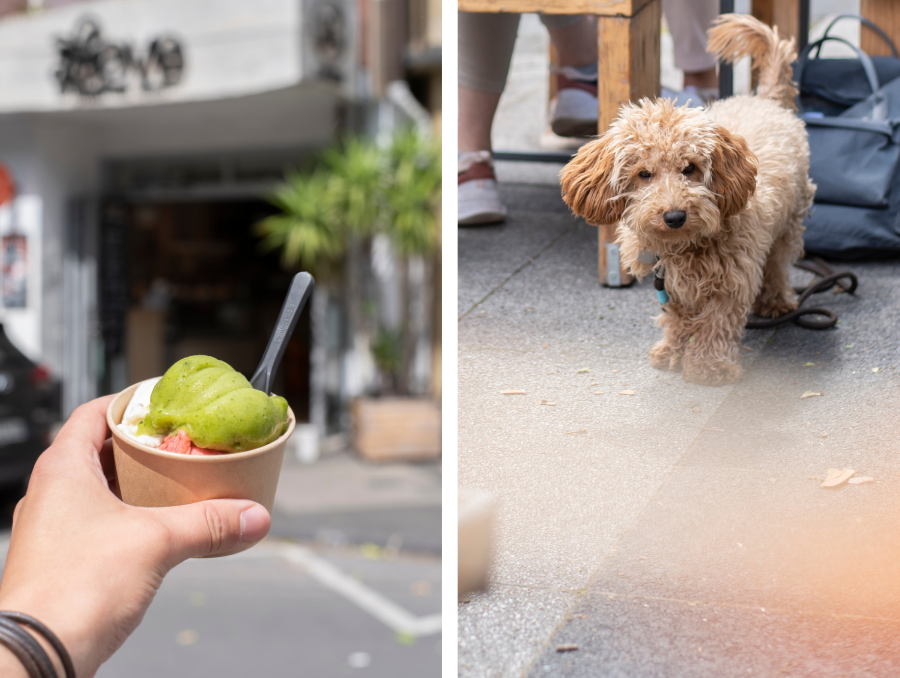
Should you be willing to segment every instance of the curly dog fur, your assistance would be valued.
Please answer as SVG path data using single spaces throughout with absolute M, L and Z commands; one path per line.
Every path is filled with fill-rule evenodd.
M 684 380 L 709 385 L 732 383 L 740 376 L 739 350 L 748 312 L 771 318 L 796 308 L 796 299 L 788 280 L 789 267 L 802 255 L 802 221 L 811 206 L 815 187 L 808 179 L 809 149 L 804 125 L 793 112 L 796 90 L 791 80 L 790 63 L 797 57 L 792 41 L 779 41 L 777 31 L 746 15 L 723 15 L 710 31 L 709 50 L 730 61 L 745 55 L 753 56 L 759 85 L 755 96 L 735 96 L 704 109 L 676 107 L 666 99 L 626 105 L 605 135 L 584 146 L 561 173 L 562 195 L 573 212 L 595 225 L 616 223 L 622 262 L 638 279 L 663 266 L 669 300 L 657 321 L 664 334 L 649 353 L 655 368 L 681 369 Z M 656 265 L 638 261 L 641 249 L 655 253 L 660 259 Z

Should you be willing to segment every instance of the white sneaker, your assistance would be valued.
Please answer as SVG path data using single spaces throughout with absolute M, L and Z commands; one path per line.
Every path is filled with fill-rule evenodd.
M 458 161 L 458 225 L 476 225 L 498 223 L 505 220 L 507 211 L 500 199 L 496 178 L 493 168 L 493 160 L 489 151 L 480 151 L 459 154 Z
M 556 135 L 564 137 L 582 137 L 598 135 L 598 106 L 596 73 L 586 75 L 573 67 L 557 67 L 555 71 L 557 94 L 550 114 L 551 128 Z

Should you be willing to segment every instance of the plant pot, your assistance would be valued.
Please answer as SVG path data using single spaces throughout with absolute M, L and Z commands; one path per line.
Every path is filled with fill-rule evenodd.
M 363 458 L 375 461 L 410 461 L 436 459 L 441 455 L 441 410 L 437 403 L 425 398 L 359 398 L 353 402 L 353 440 L 355 448 Z

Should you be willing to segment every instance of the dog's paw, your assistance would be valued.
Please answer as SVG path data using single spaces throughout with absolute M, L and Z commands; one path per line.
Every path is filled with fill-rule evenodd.
M 681 356 L 674 347 L 663 341 L 658 341 L 651 349 L 649 353 L 651 360 L 651 364 L 654 368 L 668 370 L 676 370 L 680 368 Z
M 752 312 L 757 316 L 763 318 L 776 318 L 797 309 L 798 305 L 797 300 L 786 300 L 782 298 L 777 298 L 773 299 L 759 299 L 753 304 Z
M 736 363 L 723 361 L 715 362 L 701 362 L 684 359 L 682 375 L 685 381 L 702 385 L 713 386 L 720 386 L 733 383 L 738 380 L 742 373 L 742 367 Z

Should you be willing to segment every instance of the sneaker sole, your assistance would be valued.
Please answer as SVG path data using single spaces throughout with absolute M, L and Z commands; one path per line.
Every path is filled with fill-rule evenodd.
M 505 212 L 484 212 L 476 214 L 470 215 L 458 219 L 458 225 L 486 225 L 504 222 L 507 216 Z
M 582 119 L 566 118 L 557 118 L 552 121 L 551 126 L 552 131 L 557 135 L 563 137 L 591 137 L 598 135 L 598 124 L 596 120 L 586 121 Z

